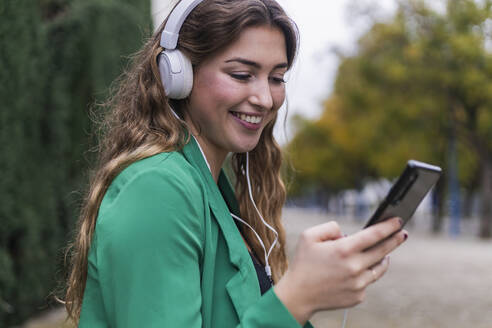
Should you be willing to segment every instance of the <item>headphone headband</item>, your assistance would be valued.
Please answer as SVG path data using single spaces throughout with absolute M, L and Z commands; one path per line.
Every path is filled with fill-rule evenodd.
M 170 16 L 169 16 L 164 29 L 161 34 L 160 45 L 165 49 L 171 50 L 176 48 L 179 35 L 179 32 L 184 21 L 191 11 L 199 4 L 204 0 L 181 0 L 177 5 L 171 12 Z

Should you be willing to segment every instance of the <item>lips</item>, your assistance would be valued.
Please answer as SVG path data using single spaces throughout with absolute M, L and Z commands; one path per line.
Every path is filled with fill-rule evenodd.
M 236 112 L 231 111 L 231 114 L 243 121 L 244 121 L 251 124 L 258 124 L 262 122 L 263 116 L 261 115 L 254 115 Z

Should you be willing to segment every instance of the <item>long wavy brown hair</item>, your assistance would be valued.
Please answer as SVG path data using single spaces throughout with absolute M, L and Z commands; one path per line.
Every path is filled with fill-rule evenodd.
M 67 282 L 65 302 L 69 317 L 78 323 L 87 276 L 88 256 L 100 205 L 106 191 L 112 181 L 121 171 L 134 162 L 159 153 L 181 149 L 187 142 L 186 124 L 171 113 L 170 103 L 183 118 L 187 100 L 172 101 L 166 97 L 157 66 L 157 57 L 161 51 L 160 37 L 165 21 L 157 31 L 133 57 L 129 69 L 118 79 L 116 92 L 101 106 L 107 110 L 103 120 L 97 123 L 99 139 L 98 160 L 92 176 L 79 218 L 76 237 L 69 247 L 70 270 Z M 279 28 L 285 36 L 289 69 L 297 52 L 298 34 L 296 26 L 274 0 L 205 0 L 194 9 L 182 26 L 177 47 L 189 57 L 194 67 L 236 40 L 244 28 L 263 25 Z M 285 188 L 280 176 L 282 157 L 280 148 L 273 136 L 274 118 L 265 128 L 255 149 L 250 152 L 250 174 L 253 187 L 253 196 L 262 215 L 279 233 L 279 246 L 273 250 L 270 259 L 274 281 L 278 281 L 287 268 L 285 249 L 285 232 L 281 223 L 281 212 L 285 199 Z M 245 154 L 233 154 L 232 163 L 236 184 L 236 195 L 239 202 L 242 218 L 254 227 L 269 249 L 275 236 L 262 225 L 248 197 L 247 186 L 243 172 L 245 165 Z M 256 254 L 263 254 L 263 249 L 251 231 L 245 230 L 243 236 Z

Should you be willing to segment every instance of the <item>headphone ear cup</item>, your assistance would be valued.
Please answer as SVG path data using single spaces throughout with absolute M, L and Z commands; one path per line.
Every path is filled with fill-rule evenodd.
M 180 98 L 176 98 L 178 99 L 182 99 L 186 98 L 190 95 L 193 85 L 193 69 L 191 61 L 184 54 L 180 52 L 181 57 L 182 61 L 182 67 L 183 71 L 182 74 L 183 78 L 182 93 L 180 94 Z
M 158 62 L 161 79 L 166 95 L 171 99 L 184 99 L 190 95 L 193 84 L 193 71 L 191 62 L 180 50 L 164 50 L 159 55 Z

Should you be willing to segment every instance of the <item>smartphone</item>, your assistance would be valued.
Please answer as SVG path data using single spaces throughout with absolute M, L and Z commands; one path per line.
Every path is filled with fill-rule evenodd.
M 400 217 L 403 221 L 403 226 L 409 221 L 419 205 L 431 188 L 436 184 L 440 177 L 442 172 L 440 167 L 421 162 L 414 160 L 409 160 L 404 171 L 399 177 L 375 212 L 365 225 L 364 228 L 393 217 Z

